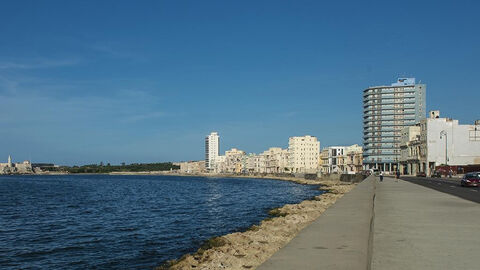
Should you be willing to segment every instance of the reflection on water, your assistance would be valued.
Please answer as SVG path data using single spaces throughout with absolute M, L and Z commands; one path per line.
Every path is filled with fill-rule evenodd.
M 0 269 L 76 269 L 151 268 L 168 259 L 172 259 L 197 249 L 201 242 L 213 236 L 226 234 L 258 222 L 267 216 L 267 210 L 288 203 L 295 203 L 321 193 L 312 186 L 305 186 L 283 181 L 244 179 L 156 176 L 69 175 L 65 176 L 0 176 L 0 255 Z

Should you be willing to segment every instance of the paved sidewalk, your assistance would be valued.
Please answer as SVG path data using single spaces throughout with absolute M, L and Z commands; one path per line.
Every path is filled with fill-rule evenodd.
M 385 178 L 383 182 L 377 182 L 376 187 L 375 212 L 373 242 L 372 269 L 403 269 L 480 269 L 480 261 L 478 257 L 480 253 L 480 204 L 463 199 L 401 180 L 397 182 L 392 178 Z
M 258 268 L 260 270 L 294 270 L 323 269 L 368 269 L 370 264 L 369 247 L 370 233 L 373 211 L 374 177 L 369 177 L 352 190 L 341 198 L 308 227 L 303 230 L 289 243 Z

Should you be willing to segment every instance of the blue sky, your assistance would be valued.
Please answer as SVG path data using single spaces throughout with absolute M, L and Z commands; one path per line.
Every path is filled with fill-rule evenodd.
M 202 159 L 204 154 L 204 137 L 211 131 L 219 131 L 221 138 L 221 152 L 234 147 L 250 152 L 260 152 L 272 146 L 286 147 L 290 136 L 310 134 L 318 137 L 322 146 L 362 143 L 362 90 L 368 86 L 389 84 L 399 76 L 412 76 L 427 84 L 427 109 L 440 109 L 442 114 L 468 124 L 480 118 L 479 108 L 480 92 L 477 81 L 480 76 L 479 3 L 474 1 L 93 1 L 1 1 L 0 6 L 0 160 L 11 154 L 15 160 L 31 159 L 35 162 L 51 162 L 67 164 L 176 161 Z

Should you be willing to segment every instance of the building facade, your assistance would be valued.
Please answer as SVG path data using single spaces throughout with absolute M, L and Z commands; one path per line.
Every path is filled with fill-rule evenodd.
M 284 173 L 288 171 L 288 151 L 287 149 L 283 149 L 279 147 L 272 147 L 262 153 L 265 167 L 265 172 L 268 173 Z
M 181 162 L 176 165 L 179 165 L 180 167 L 179 171 L 180 173 L 189 174 L 194 174 L 201 173 L 205 172 L 205 161 L 203 160 L 201 161 L 195 161 Z
M 8 156 L 7 163 L 0 163 L 0 174 L 29 174 L 34 173 L 31 163 L 27 160 L 21 163 L 13 163 L 12 160 L 11 156 Z
M 351 174 L 359 173 L 362 171 L 363 167 L 363 147 L 357 144 L 349 146 L 345 149 L 346 152 L 345 169 L 346 173 Z
M 383 171 L 393 171 L 398 168 L 400 157 L 400 146 L 401 134 L 404 127 L 414 125 L 425 118 L 426 100 L 426 84 L 416 84 L 414 78 L 399 78 L 396 83 L 393 83 L 389 86 L 376 86 L 367 88 L 363 92 L 363 120 L 364 142 L 363 163 L 365 169 L 371 169 L 376 168 Z
M 320 152 L 320 143 L 316 137 L 307 135 L 306 136 L 296 137 L 290 137 L 289 139 L 288 156 L 289 154 L 288 161 L 289 159 L 288 165 L 291 172 L 296 173 L 317 173 L 318 171 L 319 160 Z
M 420 170 L 428 175 L 434 171 L 436 166 L 443 165 L 458 166 L 467 165 L 480 164 L 480 125 L 460 125 L 458 120 L 447 118 L 441 118 L 438 111 L 427 119 L 421 121 L 420 126 L 421 133 L 420 136 L 421 147 L 420 152 Z
M 212 132 L 210 135 L 206 136 L 205 141 L 205 167 L 207 171 L 214 171 L 215 169 L 215 163 L 219 154 L 219 136 L 217 132 Z
M 328 148 L 324 148 L 320 153 L 319 163 L 319 167 L 321 174 L 329 174 L 330 172 L 329 154 L 329 150 Z
M 420 170 L 419 166 L 420 162 L 420 153 L 421 149 L 420 136 L 420 125 L 404 127 L 401 138 L 400 151 L 401 152 L 400 159 L 400 170 L 403 174 L 412 175 L 416 175 Z
M 357 144 L 349 146 L 333 146 L 323 149 L 320 155 L 321 173 L 324 174 L 329 174 L 333 173 L 342 174 L 353 174 L 358 173 L 362 170 L 363 162 L 363 148 Z
M 435 171 L 436 167 L 441 165 L 456 166 L 476 165 L 480 164 L 480 122 L 470 125 L 461 125 L 458 120 L 447 118 L 440 118 L 440 111 L 433 111 L 429 113 L 430 117 L 421 121 L 417 127 L 410 130 L 408 137 L 406 136 L 407 130 L 405 130 L 405 137 L 402 144 L 401 170 L 406 174 L 410 174 L 414 175 L 419 172 L 430 175 Z M 408 138 L 410 140 L 405 143 Z

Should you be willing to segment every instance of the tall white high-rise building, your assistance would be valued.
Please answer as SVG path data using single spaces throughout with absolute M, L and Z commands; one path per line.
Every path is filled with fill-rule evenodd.
M 215 162 L 219 154 L 219 136 L 217 132 L 212 132 L 210 135 L 206 136 L 205 141 L 205 167 L 207 171 L 211 171 L 215 169 Z

